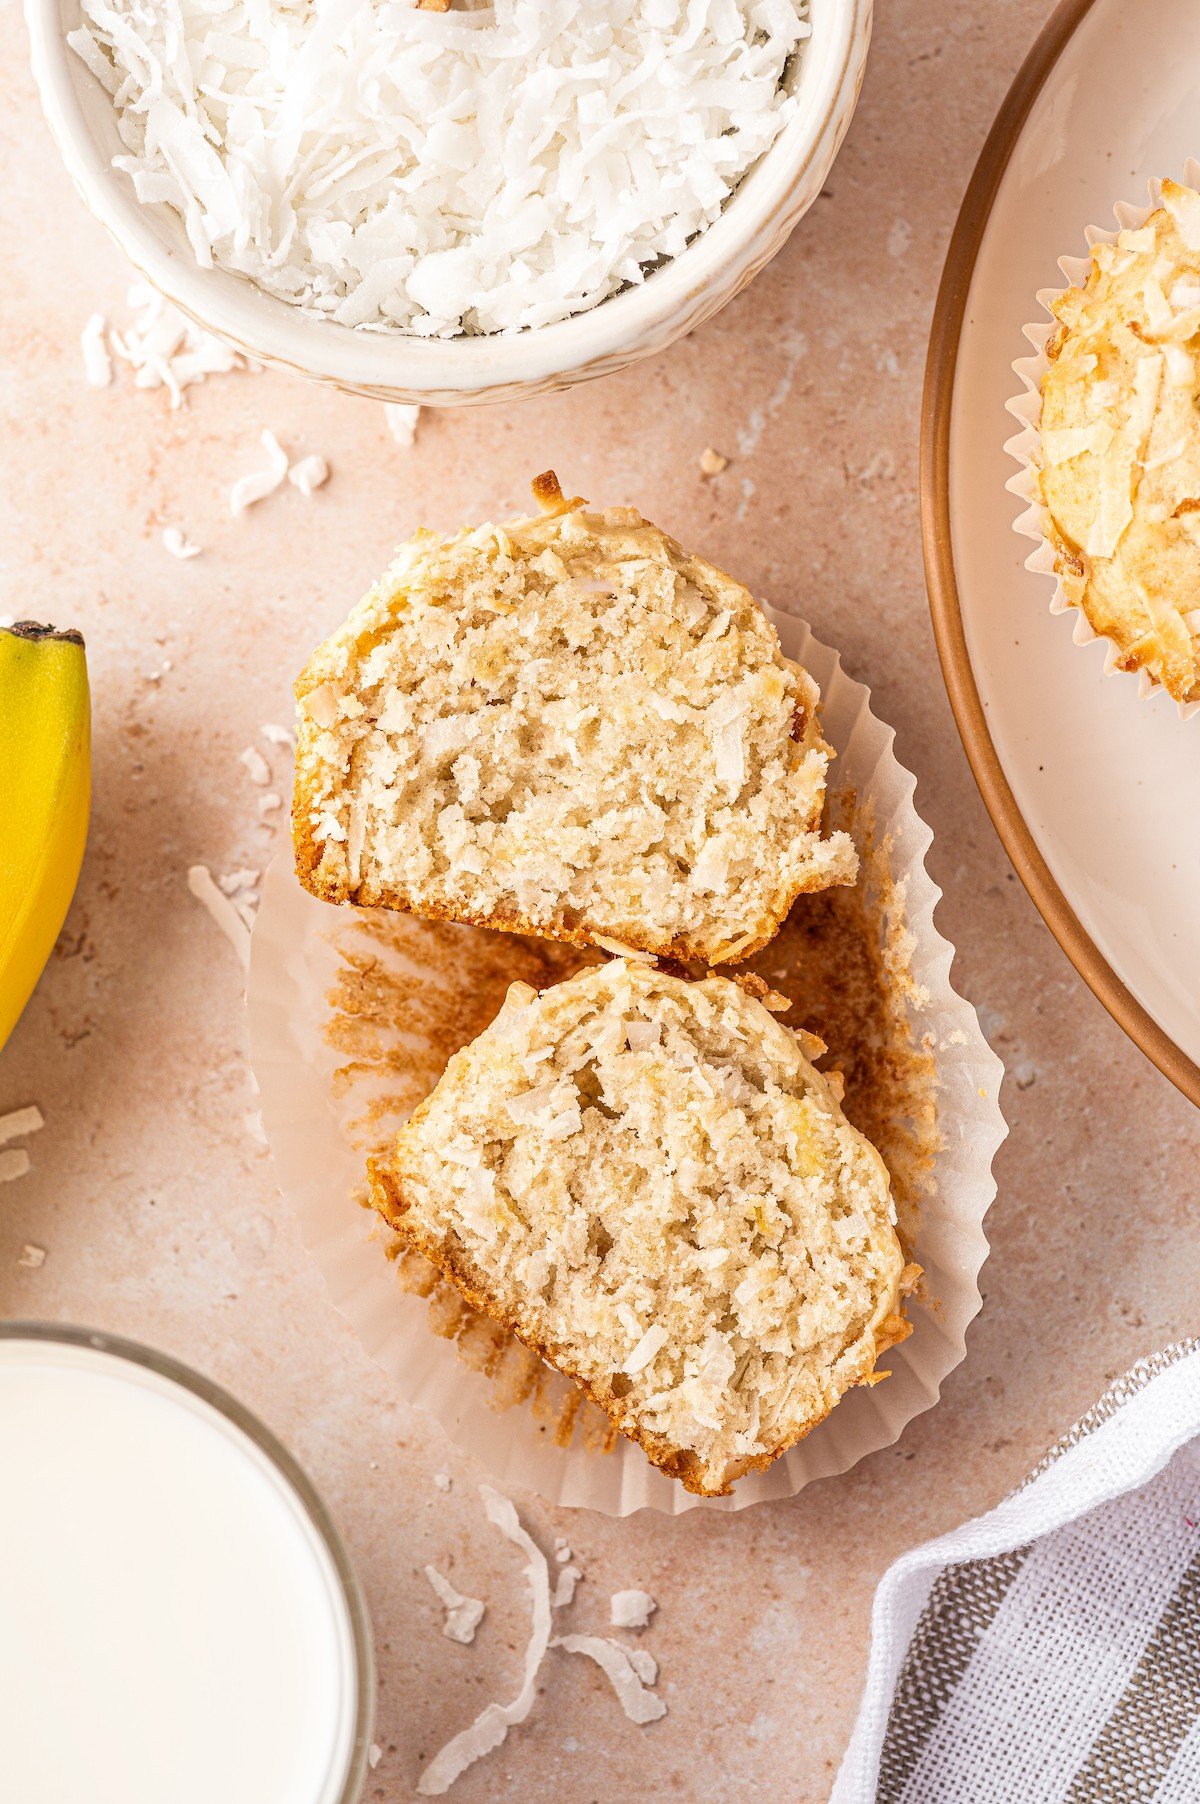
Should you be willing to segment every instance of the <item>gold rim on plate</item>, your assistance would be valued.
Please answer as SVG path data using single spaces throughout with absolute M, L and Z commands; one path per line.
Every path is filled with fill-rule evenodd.
M 927 358 L 921 413 L 920 479 L 921 523 L 925 572 L 936 644 L 952 709 L 976 783 L 1011 861 L 1040 914 L 1083 979 L 1129 1037 L 1192 1102 L 1200 1106 L 1200 1070 L 1132 994 L 1090 937 L 1047 865 L 1020 810 L 992 741 L 968 652 L 954 566 L 949 509 L 949 441 L 958 353 L 972 276 L 998 189 L 1033 105 L 1061 55 L 1096 0 L 1061 0 L 1020 68 L 985 141 L 956 221 L 936 300 Z

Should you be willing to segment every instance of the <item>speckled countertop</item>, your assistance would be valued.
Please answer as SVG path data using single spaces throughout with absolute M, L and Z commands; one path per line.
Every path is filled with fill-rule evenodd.
M 293 1447 L 335 1509 L 364 1582 L 378 1638 L 380 1759 L 367 1799 L 409 1800 L 424 1755 L 514 1683 L 528 1620 L 516 1554 L 483 1526 L 472 1462 L 396 1398 L 327 1301 L 245 1118 L 254 1110 L 238 964 L 185 885 L 188 865 L 261 866 L 274 848 L 238 753 L 289 712 L 291 675 L 418 522 L 444 527 L 522 507 L 529 475 L 548 465 L 594 501 L 630 501 L 775 601 L 793 600 L 873 691 L 937 837 L 928 864 L 946 892 L 938 922 L 960 950 L 954 973 L 1010 1067 L 983 1313 L 938 1408 L 848 1476 L 737 1516 L 602 1520 L 517 1501 L 546 1542 L 565 1531 L 586 1571 L 572 1627 L 601 1628 L 613 1588 L 645 1585 L 662 1603 L 649 1636 L 670 1714 L 647 1730 L 625 1724 L 599 1672 L 583 1661 L 548 1664 L 530 1722 L 454 1790 L 458 1800 L 825 1798 L 858 1700 L 873 1584 L 896 1553 L 996 1501 L 1120 1369 L 1195 1321 L 1193 1262 L 1178 1257 L 1200 1179 L 1193 1110 L 1122 1035 L 1070 969 L 1016 880 L 974 789 L 938 674 L 922 581 L 917 511 L 917 414 L 930 309 L 955 211 L 988 123 L 1051 1 L 881 0 L 862 104 L 824 195 L 776 261 L 723 315 L 657 360 L 569 395 L 509 409 L 426 415 L 412 451 L 390 441 L 380 408 L 268 374 L 222 377 L 191 391 L 185 412 L 122 381 L 102 393 L 84 386 L 77 335 L 93 309 L 124 320 L 124 265 L 62 175 L 19 55 L 0 77 L 0 204 L 7 261 L 0 370 L 5 472 L 0 491 L 1 610 L 84 628 L 95 694 L 95 804 L 89 857 L 67 928 L 29 1011 L 0 1058 L 0 1110 L 36 1100 L 47 1115 L 28 1176 L 0 1190 L 0 1312 L 92 1323 L 159 1344 L 229 1384 Z M 236 522 L 227 511 L 230 481 L 257 462 L 264 424 L 294 453 L 320 450 L 334 475 L 313 501 L 287 488 Z M 491 1608 L 472 1650 L 445 1641 L 421 1565 L 433 1558 Z M 182 565 L 160 543 L 163 525 L 181 524 L 206 554 Z M 711 444 L 731 459 L 717 479 L 701 480 L 697 458 Z M 47 1249 L 40 1269 L 18 1264 L 26 1242 Z

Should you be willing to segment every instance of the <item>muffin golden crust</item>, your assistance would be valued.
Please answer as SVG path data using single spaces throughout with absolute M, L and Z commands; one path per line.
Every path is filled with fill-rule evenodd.
M 857 862 L 849 836 L 820 832 L 829 749 L 820 735 L 817 685 L 780 652 L 776 633 L 747 589 L 681 548 L 629 507 L 593 513 L 539 478 L 540 516 L 442 538 L 420 533 L 339 631 L 316 651 L 297 683 L 299 723 L 293 826 L 298 874 L 315 895 L 571 941 L 722 962 L 745 958 L 773 937 L 798 893 L 853 881 Z
M 1046 348 L 1050 364 L 1042 383 L 1039 489 L 1058 574 L 1069 602 L 1081 608 L 1095 631 L 1116 643 L 1121 668 L 1146 671 L 1179 702 L 1200 699 L 1197 637 L 1200 633 L 1200 195 L 1169 180 L 1162 183 L 1162 204 L 1141 227 L 1093 247 L 1088 281 L 1062 295 L 1052 306 L 1059 323 Z
M 699 1495 L 721 1494 L 747 1471 L 765 1467 L 825 1418 L 850 1386 L 877 1381 L 876 1357 L 910 1332 L 899 1310 L 905 1271 L 886 1170 L 877 1152 L 845 1119 L 829 1081 L 810 1064 L 797 1041 L 752 994 L 720 975 L 692 983 L 618 958 L 541 992 L 515 983 L 492 1026 L 451 1059 L 439 1084 L 401 1132 L 389 1159 L 371 1162 L 371 1200 L 403 1242 L 427 1256 L 469 1300 L 580 1385 L 652 1461 Z

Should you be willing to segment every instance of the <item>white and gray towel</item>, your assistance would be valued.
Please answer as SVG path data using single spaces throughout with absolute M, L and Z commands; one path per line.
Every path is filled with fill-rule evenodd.
M 1193 1339 L 1143 1361 L 1117 1382 L 1016 1491 L 990 1513 L 902 1557 L 886 1572 L 875 1597 L 867 1682 L 856 1725 L 830 1804 L 1185 1804 L 1200 1804 L 1200 1342 Z

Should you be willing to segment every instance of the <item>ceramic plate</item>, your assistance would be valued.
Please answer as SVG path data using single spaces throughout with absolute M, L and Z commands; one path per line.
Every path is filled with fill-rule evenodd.
M 1003 447 L 1016 428 L 1004 405 L 1022 389 L 1011 365 L 1030 350 L 1021 327 L 1042 317 L 1037 290 L 1063 285 L 1059 256 L 1086 254 L 1085 228 L 1112 225 L 1115 201 L 1145 204 L 1150 177 L 1182 174 L 1187 159 L 1200 154 L 1200 41 L 1194 0 L 1065 0 L 1020 72 L 981 156 L 952 241 L 931 339 L 923 430 L 922 499 L 927 571 L 939 651 L 964 743 L 994 821 L 1034 900 L 1071 958 L 1119 1022 L 1179 1087 L 1200 1104 L 1200 719 L 1185 723 L 1164 694 L 1141 701 L 1135 676 L 1104 674 L 1104 645 L 1072 643 L 1073 614 L 1050 615 L 1053 578 L 1022 567 L 1031 547 L 1012 530 L 1022 506 L 1005 487 L 1016 466 Z

